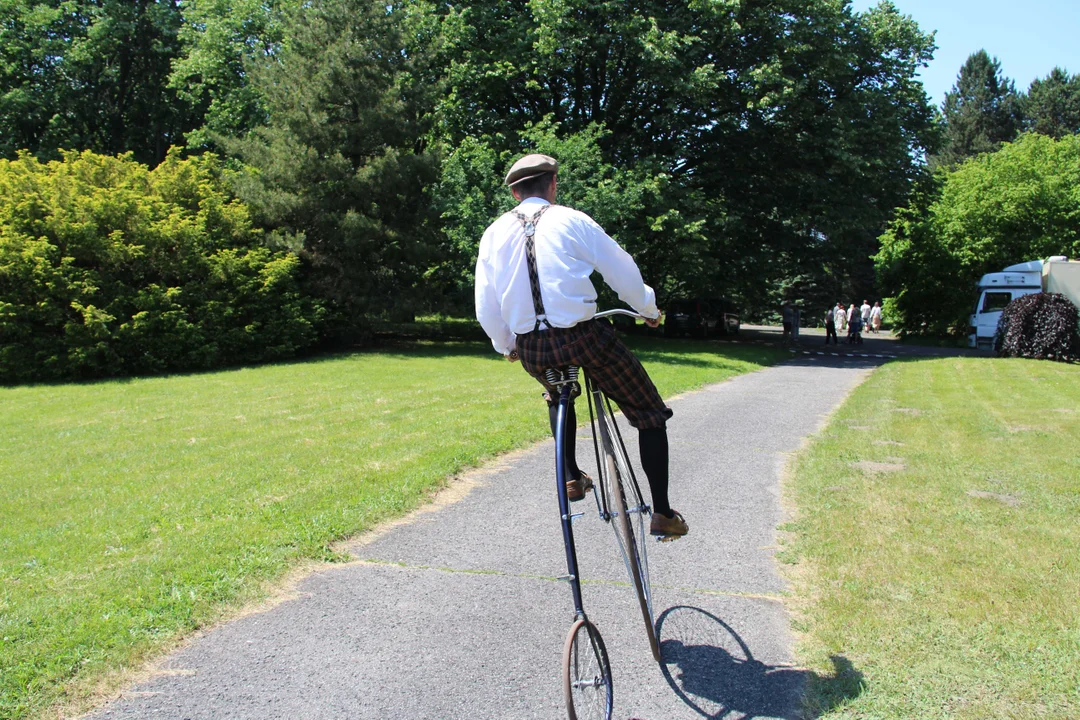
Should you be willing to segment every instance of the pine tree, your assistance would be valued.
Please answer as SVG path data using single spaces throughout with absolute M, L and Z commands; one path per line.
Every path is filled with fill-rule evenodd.
M 945 141 L 943 151 L 932 159 L 932 164 L 951 166 L 977 154 L 996 151 L 1002 143 L 1014 140 L 1022 129 L 1022 117 L 1021 100 L 1012 81 L 1002 75 L 999 60 L 989 56 L 984 49 L 970 56 L 960 70 L 957 82 L 946 96 L 943 107 L 945 126 Z
M 424 149 L 426 95 L 411 80 L 411 58 L 402 49 L 403 12 L 381 0 L 314 0 L 299 7 L 286 22 L 284 49 L 255 68 L 254 83 L 265 104 L 269 122 L 246 138 L 225 144 L 255 170 L 239 179 L 240 194 L 256 208 L 256 219 L 276 237 L 292 238 L 312 265 L 311 290 L 334 305 L 346 339 L 355 337 L 369 316 L 393 309 L 408 312 L 433 245 L 430 201 L 423 189 L 435 180 L 435 158 Z
M 1036 79 L 1030 86 L 1025 103 L 1026 127 L 1032 131 L 1059 139 L 1080 132 L 1080 75 L 1071 76 L 1060 68 L 1056 68 L 1044 79 Z

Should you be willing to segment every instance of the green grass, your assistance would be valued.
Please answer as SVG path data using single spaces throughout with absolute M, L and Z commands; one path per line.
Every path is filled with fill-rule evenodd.
M 807 698 L 808 716 L 834 718 L 1080 718 L 1080 367 L 1047 362 L 965 358 L 888 364 L 861 386 L 796 462 L 785 493 L 797 512 L 780 558 L 792 565 L 800 660 L 813 670 Z M 822 681 L 832 666 L 830 657 L 843 659 L 851 668 L 843 682 Z
M 198 375 L 0 389 L 0 617 L 0 718 L 54 717 L 58 706 L 78 709 L 122 679 L 121 669 L 135 667 L 179 638 L 266 594 L 271 582 L 305 560 L 337 560 L 332 544 L 419 505 L 451 474 L 546 435 L 546 413 L 537 384 L 520 369 L 496 356 L 486 342 L 393 344 L 380 350 L 308 361 Z M 761 348 L 635 339 L 632 343 L 666 396 L 775 362 L 782 356 Z

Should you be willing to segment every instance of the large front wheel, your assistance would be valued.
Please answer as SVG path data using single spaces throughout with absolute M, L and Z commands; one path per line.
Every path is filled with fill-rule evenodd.
M 613 710 L 612 683 L 610 665 L 605 646 L 598 630 L 585 617 L 579 617 L 572 626 L 565 643 L 563 661 L 563 682 L 565 699 L 570 720 L 610 720 Z
M 647 637 L 655 662 L 662 662 L 655 630 L 647 554 L 644 542 L 648 536 L 651 513 L 641 497 L 635 481 L 628 456 L 609 406 L 605 408 L 603 398 L 596 392 L 596 414 L 602 452 L 601 458 L 603 491 L 612 512 L 611 521 L 626 568 L 636 593 L 646 630 Z
M 654 659 L 658 664 L 661 660 L 660 649 L 655 630 L 651 598 L 651 589 L 648 572 L 647 556 L 643 544 L 645 537 L 644 509 L 640 507 L 629 510 L 624 485 L 620 478 L 614 458 L 608 454 L 607 459 L 609 471 L 616 481 L 612 483 L 611 492 L 614 515 L 613 522 L 623 558 L 635 590 L 644 622 L 647 636 Z

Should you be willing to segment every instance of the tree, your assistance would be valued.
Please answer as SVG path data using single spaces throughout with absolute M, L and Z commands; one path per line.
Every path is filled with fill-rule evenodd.
M 395 308 L 406 315 L 415 308 L 423 271 L 433 264 L 431 199 L 423 192 L 436 179 L 436 160 L 423 143 L 426 88 L 413 84 L 401 34 L 405 14 L 382 0 L 315 0 L 287 15 L 282 49 L 252 66 L 253 82 L 267 109 L 267 122 L 249 137 L 224 143 L 251 167 L 238 181 L 238 191 L 254 208 L 258 222 L 280 241 L 294 244 L 313 265 L 309 289 L 333 303 L 344 339 L 355 337 L 368 316 Z
M 183 23 L 179 35 L 182 46 L 179 57 L 173 62 L 168 84 L 182 99 L 191 104 L 202 123 L 186 136 L 186 145 L 196 148 L 215 147 L 214 137 L 241 137 L 267 121 L 267 112 L 260 93 L 251 81 L 251 65 L 281 52 L 285 16 L 299 7 L 301 0 L 190 0 L 182 5 Z
M 900 330 L 911 333 L 944 332 L 965 328 L 976 281 L 983 275 L 1019 262 L 1056 255 L 1080 255 L 1080 180 L 1080 134 L 1057 139 L 1029 133 L 993 152 L 968 160 L 951 172 L 939 171 L 940 195 L 933 186 L 914 196 L 908 207 L 901 209 L 881 239 L 882 249 L 875 259 L 884 292 L 895 296 Z
M 0 5 L 0 153 L 12 158 L 18 149 L 28 149 L 41 157 L 57 157 L 60 148 L 90 149 L 111 155 L 131 151 L 139 161 L 160 163 L 171 144 L 182 142 L 182 134 L 195 123 L 188 105 L 165 86 L 173 61 L 179 54 L 180 0 L 52 0 L 45 2 L 7 0 Z
M 829 0 L 770 0 L 758 3 L 705 3 L 687 0 L 641 2 L 545 0 L 516 4 L 476 0 L 453 7 L 431 6 L 443 19 L 442 66 L 448 67 L 447 92 L 437 108 L 439 139 L 446 148 L 461 148 L 468 139 L 484 138 L 486 153 L 503 163 L 536 146 L 527 130 L 543 122 L 566 143 L 594 126 L 603 164 L 638 177 L 656 190 L 615 216 L 609 229 L 643 260 L 643 269 L 664 295 L 733 292 L 760 308 L 773 303 L 780 278 L 793 272 L 813 277 L 815 286 L 841 287 L 850 275 L 862 276 L 860 288 L 867 291 L 874 280 L 869 257 L 893 207 L 902 202 L 920 171 L 917 159 L 934 146 L 932 111 L 914 74 L 932 55 L 934 41 L 887 1 L 865 14 L 853 13 L 848 3 Z M 447 232 L 457 238 L 453 218 Z
M 1080 133 L 1080 75 L 1071 76 L 1065 71 L 1059 68 L 1055 68 L 1045 79 L 1036 79 L 1030 86 L 1025 102 L 1025 113 L 1028 128 L 1032 131 L 1059 139 L 1072 134 Z
M 949 167 L 977 154 L 995 151 L 1004 143 L 1015 139 L 1023 127 L 1021 100 L 1012 81 L 1002 76 L 999 59 L 991 59 L 985 50 L 980 50 L 969 57 L 961 69 L 956 84 L 946 96 L 943 106 L 945 128 L 945 141 L 941 154 L 934 157 L 934 164 Z

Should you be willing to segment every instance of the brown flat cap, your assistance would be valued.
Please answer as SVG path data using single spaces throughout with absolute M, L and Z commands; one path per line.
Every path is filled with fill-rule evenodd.
M 512 166 L 505 179 L 505 184 L 511 186 L 519 182 L 533 178 L 546 173 L 557 173 L 558 165 L 557 161 L 550 156 L 539 154 L 529 154 L 520 159 Z

